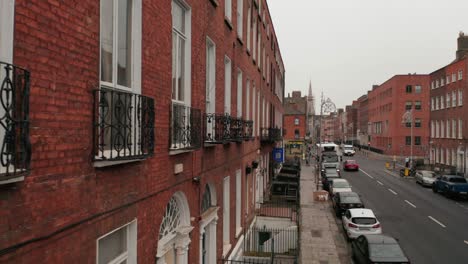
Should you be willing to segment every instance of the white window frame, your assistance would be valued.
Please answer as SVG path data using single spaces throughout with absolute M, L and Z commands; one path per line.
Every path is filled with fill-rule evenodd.
M 248 52 L 250 52 L 251 42 L 251 32 L 252 22 L 251 9 L 251 5 L 249 2 L 248 6 L 247 15 L 247 34 L 246 38 L 247 42 L 247 47 L 246 47 Z
M 99 237 L 96 241 L 96 263 L 99 264 L 99 249 L 99 241 L 104 238 L 119 230 L 126 229 L 127 235 L 126 234 L 127 242 L 127 251 L 118 256 L 108 264 L 116 264 L 120 263 L 125 260 L 127 261 L 127 264 L 137 264 L 137 219 L 134 220 Z
M 452 84 L 454 81 L 455 83 L 457 78 L 455 77 L 457 77 L 456 73 L 452 73 Z
M 225 19 L 226 19 L 230 22 L 232 22 L 232 1 L 230 0 L 226 0 L 224 1 L 225 3 L 225 10 L 224 15 L 225 13 Z
M 118 42 L 118 14 L 118 6 L 117 2 L 114 2 L 113 7 L 113 38 L 112 71 L 112 82 L 102 81 L 101 78 L 101 48 L 100 48 L 99 71 L 99 76 L 100 84 L 108 88 L 118 89 L 126 91 L 130 91 L 137 94 L 141 94 L 141 72 L 142 34 L 142 0 L 132 0 L 132 22 L 131 30 L 132 32 L 131 62 L 128 63 L 131 65 L 131 76 L 130 87 L 119 85 L 117 79 L 117 68 L 118 45 L 115 44 Z M 100 6 L 100 13 L 103 13 L 101 4 Z M 101 34 L 99 41 L 101 46 Z M 100 19 L 100 28 L 102 28 L 101 21 Z
M 446 78 L 446 84 L 448 85 L 450 82 L 450 75 L 447 75 Z
M 206 105 L 206 113 L 214 114 L 216 111 L 216 44 L 207 36 L 206 43 L 206 84 L 205 88 L 206 96 L 205 100 L 206 102 L 205 107 Z M 215 122 L 211 122 L 208 120 L 206 120 L 206 135 L 211 134 L 215 127 Z
M 260 102 L 261 104 L 260 97 L 260 90 L 258 90 L 257 93 L 257 122 L 258 120 L 257 125 L 257 136 L 261 135 L 260 134 L 260 119 L 261 121 L 260 113 L 261 109 L 259 108 L 261 107 Z
M 452 131 L 451 138 L 453 138 L 453 139 L 457 138 L 457 132 L 456 134 L 457 130 L 456 132 L 457 127 L 456 129 L 457 123 L 456 125 L 457 121 L 458 120 L 452 119 Z
M 447 93 L 446 96 L 446 108 L 448 108 L 452 107 L 451 102 L 451 98 L 450 93 Z
M 462 80 L 463 78 L 463 72 L 464 71 L 460 70 L 458 72 L 458 80 Z
M 237 117 L 242 117 L 242 108 L 243 104 L 242 103 L 243 85 L 243 73 L 241 69 L 239 68 L 238 67 L 237 76 Z
M 463 90 L 458 90 L 458 106 L 462 106 L 463 104 Z
M 440 137 L 443 138 L 445 137 L 445 123 L 443 122 L 441 122 L 441 124 L 440 131 L 441 129 L 440 133 Z
M 435 121 L 431 120 L 431 124 L 430 125 L 431 129 L 430 136 L 432 138 L 434 138 L 435 134 L 434 132 L 435 132 L 434 122 Z
M 436 125 L 435 138 L 439 138 L 440 134 L 440 125 L 439 121 L 436 121 Z
M 183 101 L 171 99 L 174 101 L 188 106 L 192 105 L 191 104 L 191 10 L 188 4 L 181 0 L 172 0 L 172 5 L 176 3 L 185 9 L 185 17 L 184 19 L 185 23 L 184 28 L 185 26 L 185 35 L 173 28 L 172 29 L 173 32 L 183 37 L 185 41 L 184 54 L 184 97 Z M 177 87 L 175 91 L 178 91 Z
M 226 176 L 224 179 L 223 184 L 223 256 L 227 255 L 226 254 L 229 250 L 231 246 L 230 241 L 230 187 L 230 176 Z
M 252 58 L 255 63 L 256 59 L 256 55 L 257 37 L 257 20 L 255 16 L 252 17 L 253 21 L 253 28 L 252 37 L 253 35 L 252 44 Z
M 240 235 L 242 230 L 241 215 L 242 195 L 242 171 L 243 170 L 239 169 L 236 172 L 236 237 L 240 237 L 238 236 Z
M 455 91 L 452 91 L 452 107 L 456 107 L 457 106 L 457 102 L 456 93 Z
M 231 113 L 231 97 L 232 89 L 231 91 L 232 81 L 232 63 L 231 59 L 227 56 L 225 56 L 224 59 L 224 63 L 225 73 L 224 78 L 225 76 L 225 86 L 224 107 L 224 113 L 230 115 Z
M 439 79 L 437 79 L 436 82 L 436 88 L 439 88 Z
M 451 136 L 450 132 L 452 131 L 450 131 L 451 123 L 450 125 L 450 120 L 446 120 L 446 138 L 450 138 L 450 134 Z
M 0 61 L 13 64 L 13 58 L 14 36 L 14 24 L 15 4 L 15 0 L 1 0 L 0 3 Z
M 434 108 L 435 104 L 435 100 L 433 96 L 431 99 L 431 111 L 432 111 L 436 110 Z
M 436 88 L 434 86 L 434 81 L 431 81 L 431 89 L 432 89 Z
M 444 109 L 445 108 L 444 103 L 443 97 L 441 101 L 440 99 L 440 109 Z
M 463 121 L 464 120 L 460 119 L 458 121 L 458 139 L 462 139 L 463 137 Z
M 260 70 L 261 62 L 261 57 L 262 53 L 261 46 L 261 30 L 258 30 L 257 35 L 258 33 L 257 40 L 257 66 Z
M 257 134 L 257 118 L 256 97 L 256 93 L 255 82 L 253 83 L 252 92 L 252 112 L 253 128 L 252 128 L 254 131 L 253 135 L 256 136 Z
M 441 86 L 444 86 L 445 84 L 445 78 L 441 78 L 440 81 Z
M 250 111 L 250 81 L 247 77 L 246 86 L 246 94 L 245 92 L 246 97 L 245 104 L 246 108 L 245 117 L 246 120 L 251 120 Z
M 238 38 L 242 40 L 243 38 L 243 4 L 244 0 L 237 0 L 237 34 Z

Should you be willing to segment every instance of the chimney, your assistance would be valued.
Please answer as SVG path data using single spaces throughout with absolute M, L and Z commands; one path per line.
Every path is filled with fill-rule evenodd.
M 300 98 L 301 96 L 301 91 L 293 91 L 292 93 L 292 97 L 295 98 Z
M 456 56 L 456 60 L 458 60 L 460 59 L 468 53 L 468 36 L 465 36 L 463 32 L 460 32 L 457 41 L 458 46 L 457 47 Z

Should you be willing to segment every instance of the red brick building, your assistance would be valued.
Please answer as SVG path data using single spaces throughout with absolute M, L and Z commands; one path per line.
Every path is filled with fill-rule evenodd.
M 431 138 L 429 143 L 431 148 L 430 155 L 431 164 L 435 164 L 443 168 L 448 167 L 449 170 L 466 176 L 466 168 L 468 164 L 467 157 L 467 145 L 468 133 L 466 129 L 468 108 L 466 102 L 467 98 L 466 91 L 468 87 L 467 73 L 468 69 L 468 37 L 461 33 L 458 39 L 458 48 L 455 61 L 442 68 L 435 71 L 430 74 L 431 87 L 430 94 L 430 124 Z
M 351 105 L 346 106 L 345 110 L 346 118 L 346 123 L 344 128 L 345 130 L 345 141 L 349 143 L 357 144 L 357 131 L 359 126 L 358 123 L 358 101 L 354 100 Z
M 368 111 L 368 95 L 366 94 L 364 95 L 363 95 L 357 99 L 357 120 L 358 126 L 357 130 L 358 144 L 361 145 L 367 146 L 367 145 L 369 141 L 369 136 L 368 132 L 370 125 L 368 124 L 369 120 Z
M 411 154 L 411 144 L 413 151 L 413 156 L 423 157 L 427 155 L 428 151 L 429 128 L 429 107 L 427 103 L 429 100 L 429 75 L 423 75 L 409 74 L 407 75 L 396 75 L 379 86 L 375 86 L 368 94 L 368 121 L 370 124 L 370 146 L 377 149 L 388 155 L 395 155 L 409 157 Z M 403 122 L 403 117 L 407 111 L 411 112 L 413 116 L 413 122 Z M 413 138 L 411 138 L 411 124 L 413 123 Z
M 252 222 L 256 203 L 261 202 L 271 173 L 271 151 L 277 138 L 271 139 L 269 132 L 282 127 L 284 80 L 285 72 L 278 44 L 266 1 L 202 1 L 184 0 L 162 1 L 45 1 L 1 0 L 0 8 L 0 78 L 6 85 L 2 86 L 2 93 L 11 95 L 0 112 L 5 116 L 0 133 L 4 143 L 0 182 L 1 201 L 0 206 L 0 263 L 107 263 L 111 261 L 135 263 L 215 263 L 219 259 L 238 255 L 244 232 Z

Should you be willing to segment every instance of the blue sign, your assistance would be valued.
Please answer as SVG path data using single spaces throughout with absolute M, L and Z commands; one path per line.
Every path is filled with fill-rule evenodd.
M 273 160 L 278 163 L 283 163 L 284 161 L 284 153 L 283 148 L 274 148 L 272 154 L 273 152 Z

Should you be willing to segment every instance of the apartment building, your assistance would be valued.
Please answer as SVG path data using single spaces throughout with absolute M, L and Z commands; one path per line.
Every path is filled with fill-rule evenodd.
M 368 92 L 368 122 L 370 126 L 369 133 L 370 138 L 369 145 L 384 154 L 408 157 L 412 155 L 415 157 L 426 157 L 429 150 L 427 147 L 429 140 L 429 107 L 427 103 L 429 100 L 429 75 L 407 74 L 409 75 L 396 75 L 391 78 L 380 85 L 374 86 L 372 90 Z
M 458 47 L 455 60 L 449 64 L 431 73 L 430 77 L 431 86 L 430 93 L 430 159 L 431 163 L 443 169 L 447 169 L 448 172 L 466 175 L 467 159 L 467 142 L 468 134 L 466 129 L 467 120 L 466 91 L 468 87 L 467 75 L 468 65 L 467 61 L 468 47 L 468 37 L 461 32 L 458 39 Z
M 272 148 L 281 145 L 281 139 L 285 70 L 266 0 L 202 0 L 143 1 L 139 0 L 51 1 L 1 0 L 0 5 L 0 74 L 2 98 L 0 136 L 3 140 L 0 182 L 1 214 L 0 263 L 216 263 L 220 259 L 237 258 L 243 239 L 243 234 L 255 218 L 255 207 L 262 199 L 273 171 Z

